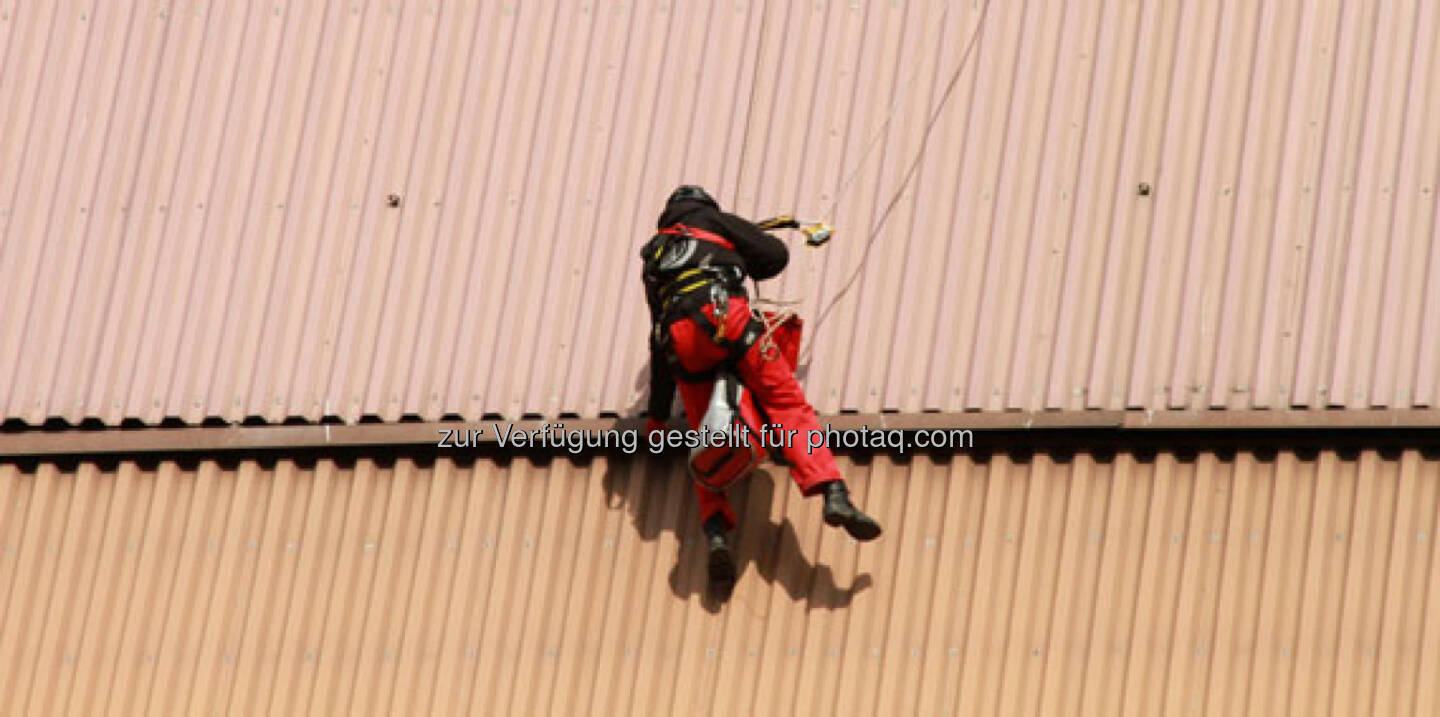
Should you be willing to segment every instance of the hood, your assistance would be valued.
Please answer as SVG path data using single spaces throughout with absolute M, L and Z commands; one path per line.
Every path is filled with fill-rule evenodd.
M 663 227 L 672 225 L 678 222 L 683 222 L 684 218 L 690 214 L 707 210 L 716 210 L 714 206 L 709 203 L 698 200 L 681 200 L 667 203 L 657 222 L 657 227 Z

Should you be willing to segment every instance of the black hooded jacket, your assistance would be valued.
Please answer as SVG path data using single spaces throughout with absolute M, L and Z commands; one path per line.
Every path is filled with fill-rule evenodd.
M 659 218 L 656 228 L 665 228 L 678 223 L 715 233 L 730 241 L 735 247 L 733 260 L 746 275 L 758 281 L 772 278 L 780 273 L 788 263 L 789 253 L 785 244 L 744 218 L 722 211 L 717 205 L 700 200 L 686 199 L 668 203 Z M 676 385 L 661 350 L 652 344 L 650 394 L 647 412 L 651 418 L 663 421 L 669 418 Z M 647 296 L 652 322 L 659 321 L 662 309 L 659 298 L 647 291 Z

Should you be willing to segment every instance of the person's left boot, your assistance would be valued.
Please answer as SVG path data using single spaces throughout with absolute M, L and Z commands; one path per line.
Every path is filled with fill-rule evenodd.
M 708 558 L 707 569 L 710 588 L 720 598 L 727 598 L 733 590 L 737 579 L 737 571 L 727 535 L 729 527 L 725 517 L 717 513 L 709 518 L 703 525 L 707 540 L 707 552 Z
M 879 537 L 882 531 L 878 522 L 858 509 L 851 503 L 846 485 L 843 481 L 837 480 L 823 484 L 824 505 L 823 514 L 824 520 L 828 525 L 844 527 L 849 534 L 858 541 L 869 541 Z

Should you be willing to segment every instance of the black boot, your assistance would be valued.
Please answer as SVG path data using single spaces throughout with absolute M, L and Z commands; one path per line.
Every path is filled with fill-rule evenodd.
M 882 532 L 879 523 L 855 507 L 850 501 L 846 484 L 842 481 L 837 480 L 823 484 L 824 502 L 823 516 L 826 523 L 832 526 L 843 526 L 852 537 L 860 541 L 869 541 L 878 537 Z
M 726 598 L 732 593 L 737 577 L 736 567 L 727 537 L 728 522 L 724 516 L 717 513 L 709 518 L 703 525 L 704 531 L 707 538 L 708 574 L 710 587 L 717 597 Z

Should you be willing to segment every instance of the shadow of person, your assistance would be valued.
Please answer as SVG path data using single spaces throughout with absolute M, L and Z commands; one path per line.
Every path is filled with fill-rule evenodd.
M 669 573 L 669 584 L 676 597 L 686 600 L 698 596 L 705 610 L 716 614 L 731 595 L 712 591 L 707 574 L 707 542 L 700 527 L 692 485 L 685 471 L 684 449 L 673 449 L 660 456 L 651 455 L 647 452 L 613 463 L 602 479 L 609 507 L 625 506 L 635 530 L 643 541 L 656 541 L 667 531 L 674 534 L 679 544 L 676 563 Z M 840 586 L 830 565 L 817 565 L 809 556 L 793 523 L 786 517 L 775 523 L 769 520 L 777 490 L 795 490 L 788 482 L 779 486 L 769 470 L 761 468 L 732 488 L 727 494 L 739 517 L 739 525 L 730 535 L 740 584 L 750 571 L 769 584 L 780 586 L 793 601 L 804 601 L 810 609 L 848 608 L 855 596 L 873 584 L 869 573 L 856 576 L 847 586 Z

